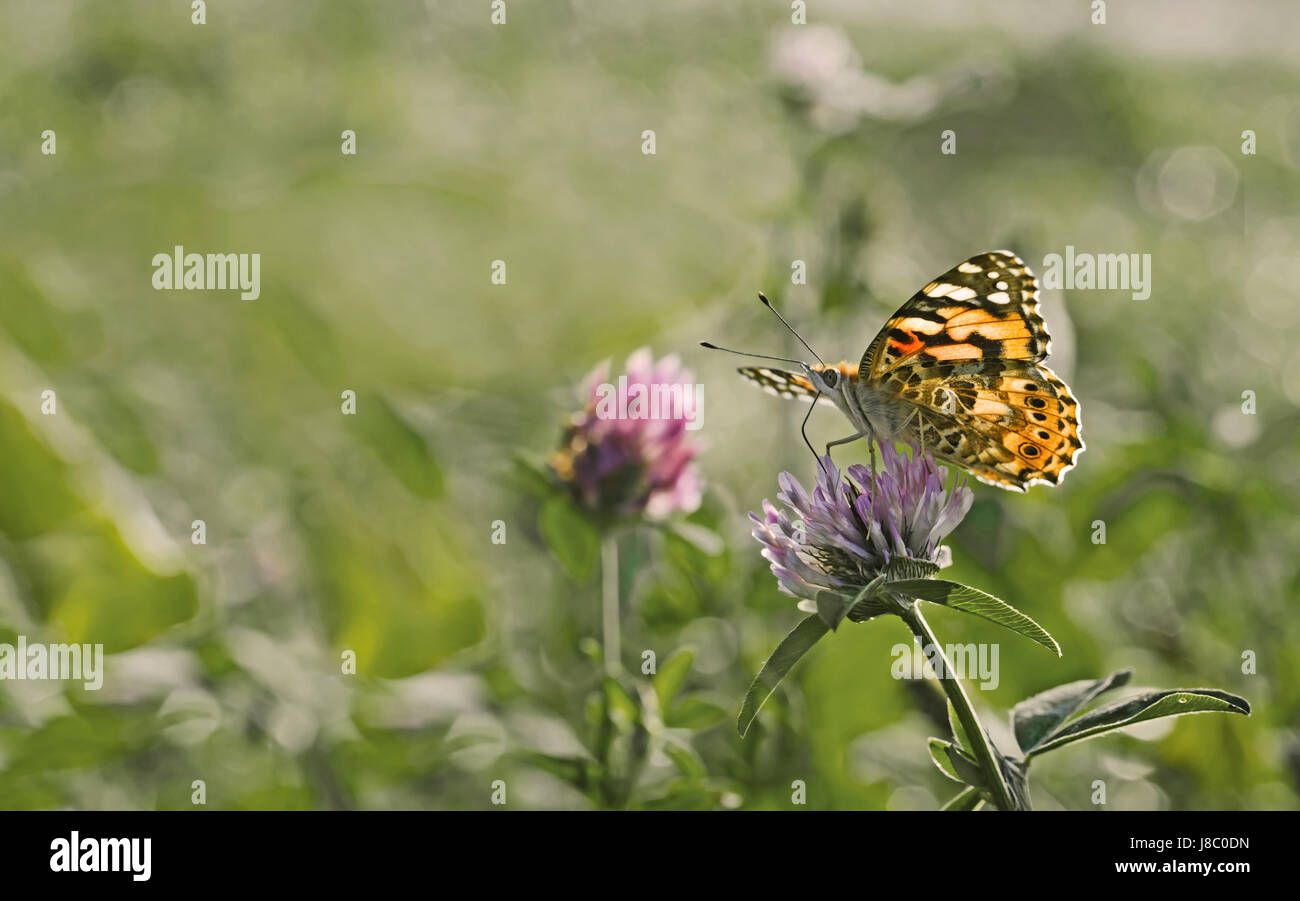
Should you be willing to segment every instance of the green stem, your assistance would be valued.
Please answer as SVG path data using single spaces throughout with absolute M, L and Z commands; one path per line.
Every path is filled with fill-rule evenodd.
M 603 536 L 601 548 L 602 562 L 602 620 L 603 654 L 607 674 L 612 677 L 617 677 L 621 670 L 619 591 L 619 570 L 617 537 L 611 533 Z
M 938 659 L 935 666 L 943 690 L 954 709 L 972 745 L 972 749 L 984 775 L 986 786 L 992 794 L 992 801 L 1001 810 L 1018 810 L 1004 778 L 991 743 L 960 681 L 953 674 L 953 669 L 932 629 L 921 613 L 917 601 L 906 608 L 903 618 L 916 637 L 920 640 L 923 652 L 930 646 Z
M 964 811 L 977 809 L 983 802 L 982 794 L 978 788 L 969 786 L 943 806 L 942 810 L 959 810 Z

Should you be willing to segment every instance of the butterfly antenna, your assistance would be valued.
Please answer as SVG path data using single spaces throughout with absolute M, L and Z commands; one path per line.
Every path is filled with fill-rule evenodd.
M 710 342 L 700 342 L 700 345 L 708 349 L 713 349 L 742 356 L 772 360 L 795 364 L 805 369 L 808 365 L 802 361 L 790 358 L 760 354 L 743 352 L 736 350 L 719 346 Z
M 813 356 L 824 366 L 825 363 L 799 334 L 784 318 L 775 308 L 762 292 L 759 292 L 758 296 L 760 300 L 780 321 Z
M 810 418 L 812 412 L 816 407 L 821 395 L 820 390 L 814 398 L 801 424 L 801 434 L 805 443 L 820 467 L 822 464 L 822 460 L 817 454 L 810 441 L 806 433 L 806 425 Z

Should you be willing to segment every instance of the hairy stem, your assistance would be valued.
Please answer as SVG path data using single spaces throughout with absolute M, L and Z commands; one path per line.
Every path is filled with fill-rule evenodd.
M 601 553 L 602 579 L 602 625 L 603 651 L 606 673 L 615 678 L 621 670 L 619 590 L 619 570 L 617 537 L 612 534 L 607 534 L 602 538 Z
M 931 646 L 936 657 L 936 669 L 942 689 L 951 703 L 973 747 L 973 751 L 983 774 L 994 804 L 1001 810 L 1014 810 L 1018 808 L 1006 783 L 989 739 L 960 681 L 953 674 L 953 668 L 932 629 L 921 613 L 918 602 L 907 606 L 903 618 L 915 636 L 920 640 L 923 651 Z

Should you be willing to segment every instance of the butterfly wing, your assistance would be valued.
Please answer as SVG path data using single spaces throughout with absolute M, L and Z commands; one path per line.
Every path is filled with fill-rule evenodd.
M 1017 491 L 1039 483 L 1058 484 L 1085 447 L 1080 433 L 1079 406 L 1066 385 L 1045 366 L 1027 361 L 990 360 L 947 364 L 926 371 L 926 379 L 902 389 L 902 397 L 916 408 L 904 437 L 942 459 L 966 469 L 982 481 Z
M 1039 311 L 1037 280 L 1019 257 L 1005 250 L 972 256 L 927 285 L 892 316 L 861 360 L 861 389 L 903 402 L 908 414 L 902 435 L 944 460 L 966 469 L 984 482 L 1019 491 L 1039 482 L 1057 484 L 1084 448 L 1079 426 L 1079 407 L 1066 385 L 1041 363 L 1050 350 L 1050 338 Z
M 1008 251 L 994 251 L 971 257 L 922 288 L 889 319 L 863 356 L 858 372 L 867 381 L 876 381 L 896 370 L 909 366 L 989 359 L 1041 361 L 1050 351 L 1050 339 L 1038 309 L 1038 282 L 1021 259 Z
M 771 394 L 788 399 L 812 399 L 817 396 L 818 392 L 809 379 L 802 373 L 765 367 L 745 367 L 738 370 L 742 376 Z M 828 396 L 822 393 L 819 402 L 833 407 L 835 402 Z

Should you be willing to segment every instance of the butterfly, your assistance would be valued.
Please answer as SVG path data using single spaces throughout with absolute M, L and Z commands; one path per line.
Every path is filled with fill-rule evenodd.
M 1039 311 L 1038 282 L 1025 263 L 1009 251 L 994 251 L 971 257 L 924 286 L 889 319 L 854 368 L 850 363 L 805 365 L 803 372 L 751 366 L 738 371 L 750 381 L 779 396 L 834 404 L 851 422 L 856 434 L 832 442 L 827 448 L 859 439 L 905 441 L 993 486 L 1022 491 L 1037 483 L 1058 484 L 1083 450 L 1078 404 L 1067 385 L 1042 364 L 1050 350 L 1050 337 Z

